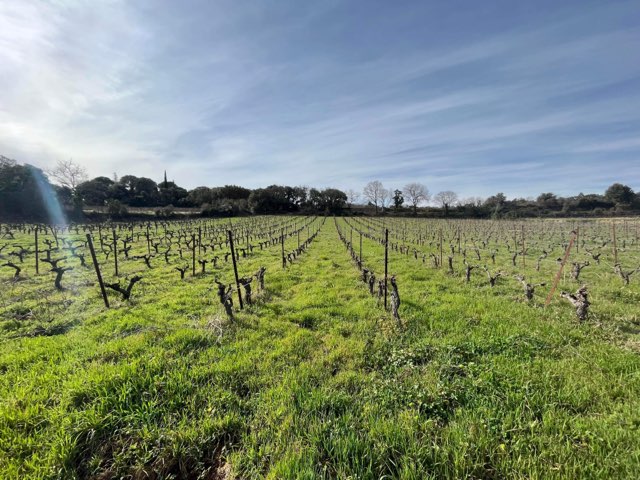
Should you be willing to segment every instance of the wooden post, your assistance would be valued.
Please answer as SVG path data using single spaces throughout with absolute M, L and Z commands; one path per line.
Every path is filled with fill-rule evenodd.
M 119 275 L 118 270 L 118 260 L 117 239 L 116 234 L 115 227 L 112 231 L 113 239 L 113 248 L 115 267 L 115 274 L 116 278 Z
M 195 240 L 195 234 L 196 233 L 192 234 L 192 275 L 195 276 L 196 274 L 196 268 L 195 266 L 196 262 L 195 245 L 196 247 Z M 234 261 L 235 263 L 235 259 L 234 257 Z
M 525 234 L 524 225 L 521 226 L 522 232 L 522 260 L 523 268 L 527 267 L 526 266 L 526 262 L 525 259 L 526 255 L 525 244 Z
M 282 264 L 284 270 L 286 267 L 286 262 L 284 244 L 284 228 L 282 228 L 281 235 L 281 248 Z
M 298 228 L 297 232 L 297 236 L 298 248 L 300 248 L 300 231 Z
M 39 249 L 38 232 L 38 228 L 39 228 L 36 224 L 35 231 L 35 266 L 36 274 L 39 274 Z
M 558 283 L 562 274 L 563 269 L 569 256 L 571 248 L 576 238 L 576 231 L 572 231 L 572 236 L 566 250 L 559 269 L 554 280 L 553 286 L 548 295 L 545 301 L 545 307 L 548 306 L 555 291 Z
M 198 251 L 199 255 L 201 255 L 202 235 L 202 230 L 200 225 L 198 228 Z
M 243 302 L 241 293 L 238 273 L 236 261 L 235 251 L 232 232 L 231 230 L 228 230 L 228 236 L 232 257 L 233 263 L 234 273 L 238 295 L 240 309 L 243 309 Z
M 439 264 L 440 268 L 443 268 L 443 237 L 442 228 L 440 228 L 439 233 L 439 255 L 440 259 L 439 260 Z
M 362 232 L 360 232 L 360 239 L 359 252 L 359 256 L 361 263 L 362 261 Z
M 100 286 L 101 292 L 106 308 L 109 308 L 109 304 L 107 294 L 103 282 L 95 252 L 91 236 L 88 232 L 86 235 L 92 258 L 98 281 Z
M 149 256 L 151 254 L 150 247 L 150 239 L 149 224 L 147 224 L 146 234 L 147 242 L 148 252 Z
M 613 223 L 612 226 L 612 234 L 613 246 L 614 260 L 614 264 L 618 263 L 617 247 L 616 236 L 616 230 L 615 223 Z
M 389 233 L 388 229 L 385 229 L 385 242 L 384 275 L 384 307 L 386 312 L 387 306 L 387 287 L 388 265 L 388 233 Z

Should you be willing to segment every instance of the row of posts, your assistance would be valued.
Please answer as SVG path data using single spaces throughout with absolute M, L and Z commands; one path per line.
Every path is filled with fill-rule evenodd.
M 86 236 L 105 306 L 109 309 L 109 304 L 96 255 L 91 235 L 87 232 Z M 240 308 L 243 309 L 243 302 L 240 287 L 233 235 L 232 230 L 227 230 L 229 241 Z M 385 248 L 384 263 L 384 307 L 387 308 L 388 251 L 388 241 L 389 231 L 386 227 L 384 243 Z M 578 226 L 574 231 L 565 253 L 565 262 L 572 246 L 576 244 L 576 252 L 579 252 L 579 245 L 580 231 Z M 112 229 L 115 275 L 119 276 L 118 265 L 117 235 L 115 229 Z M 38 227 L 34 229 L 35 240 L 35 264 L 36 274 L 39 274 L 39 250 Z M 616 236 L 616 226 L 613 222 L 611 227 L 614 262 L 618 264 L 618 256 Z M 192 236 L 192 274 L 196 275 L 196 257 L 195 253 L 196 237 L 195 232 Z M 286 261 L 284 245 L 285 238 L 284 229 L 282 229 L 281 238 L 281 249 L 283 268 L 286 268 Z M 442 229 L 439 229 L 439 247 L 440 265 L 442 265 L 443 257 L 443 236 Z M 525 234 L 523 225 L 521 230 L 522 236 L 523 268 L 525 265 Z M 362 233 L 359 231 L 359 257 L 362 262 Z M 201 250 L 202 228 L 198 227 L 198 240 L 199 253 Z M 550 300 L 559 278 L 556 278 L 546 303 Z M 149 225 L 147 225 L 147 247 L 150 254 L 150 246 Z M 350 242 L 353 246 L 353 227 L 351 227 Z M 300 247 L 300 231 L 297 232 L 298 248 Z M 309 226 L 307 226 L 308 236 L 310 235 Z M 561 267 L 557 277 L 561 274 Z M 100 233 L 100 241 L 102 237 Z M 564 266 L 564 261 L 561 266 Z

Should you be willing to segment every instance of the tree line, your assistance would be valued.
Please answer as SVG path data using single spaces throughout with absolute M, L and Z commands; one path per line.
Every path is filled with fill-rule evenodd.
M 251 189 L 233 185 L 212 188 L 203 186 L 188 190 L 167 179 L 166 172 L 162 181 L 157 182 L 149 178 L 130 175 L 110 178 L 105 176 L 88 179 L 85 169 L 71 161 L 60 161 L 52 170 L 45 172 L 39 168 L 0 156 L 0 219 L 47 220 L 47 205 L 53 196 L 63 208 L 68 218 L 75 219 L 82 218 L 84 207 L 105 207 L 108 214 L 113 217 L 128 216 L 130 207 L 143 207 L 151 210 L 158 216 L 172 216 L 177 208 L 197 208 L 202 216 L 228 216 L 248 214 L 281 214 L 285 213 L 340 214 L 347 206 L 347 195 L 339 189 L 331 188 L 323 189 L 272 185 L 265 188 Z
M 459 198 L 456 192 L 448 190 L 439 192 L 432 196 L 425 184 L 413 182 L 406 185 L 401 189 L 386 189 L 380 181 L 371 181 L 363 189 L 363 197 L 373 208 L 375 214 L 386 213 L 401 215 L 411 214 L 416 215 L 463 218 L 495 218 L 591 216 L 631 215 L 640 213 L 640 195 L 627 185 L 616 183 L 612 184 L 601 194 L 594 193 L 563 197 L 550 192 L 542 193 L 535 198 L 516 198 L 509 200 L 504 193 L 498 193 L 487 198 L 477 197 Z M 348 191 L 349 200 L 356 201 L 360 198 L 357 192 Z
M 149 178 L 130 175 L 109 178 L 103 175 L 89 180 L 84 169 L 72 161 L 61 161 L 52 169 L 46 172 L 33 166 L 0 156 L 0 219 L 44 221 L 48 219 L 49 205 L 55 198 L 69 219 L 83 220 L 86 207 L 102 207 L 111 218 L 128 216 L 130 207 L 141 207 L 151 210 L 156 216 L 172 216 L 177 208 L 195 208 L 202 216 L 228 216 L 252 214 L 279 214 L 292 213 L 331 214 L 412 215 L 467 218 L 502 218 L 546 216 L 592 215 L 596 216 L 640 213 L 640 195 L 635 193 L 631 187 L 618 183 L 613 184 L 602 194 L 581 194 L 570 197 L 563 197 L 550 193 L 542 193 L 536 198 L 516 198 L 509 201 L 502 192 L 487 198 L 473 197 L 460 199 L 454 191 L 441 191 L 432 196 L 427 186 L 418 182 L 409 183 L 400 188 L 386 188 L 379 180 L 369 182 L 362 191 L 328 188 L 320 189 L 297 186 L 270 185 L 264 188 L 250 189 L 235 185 L 212 187 L 201 186 L 188 190 L 167 179 L 166 172 L 163 180 L 157 182 Z

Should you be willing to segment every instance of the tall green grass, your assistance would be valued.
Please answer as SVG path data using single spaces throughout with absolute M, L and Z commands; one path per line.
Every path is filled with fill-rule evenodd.
M 212 286 L 214 273 L 181 281 L 161 268 L 150 270 L 135 262 L 123 262 L 124 273 L 142 272 L 145 278 L 130 304 L 112 298 L 115 308 L 105 311 L 97 293 L 80 288 L 57 293 L 46 276 L 15 284 L 3 280 L 0 367 L 0 472 L 2 478 L 210 478 L 387 478 L 636 478 L 640 467 L 640 360 L 633 348 L 640 292 L 637 280 L 627 287 L 585 276 L 594 286 L 593 320 L 578 325 L 569 306 L 556 301 L 547 309 L 521 302 L 520 285 L 507 279 L 491 290 L 482 275 L 474 276 L 471 284 L 392 251 L 389 270 L 397 275 L 402 301 L 402 325 L 398 325 L 369 294 L 330 220 L 306 252 L 282 272 L 279 248 L 270 248 L 240 261 L 241 272 L 250 273 L 265 264 L 267 290 L 232 322 L 225 319 Z M 365 261 L 381 272 L 382 246 L 365 240 Z M 29 336 L 38 324 L 64 326 L 48 335 Z M 215 273 L 230 283 L 231 271 L 227 264 Z

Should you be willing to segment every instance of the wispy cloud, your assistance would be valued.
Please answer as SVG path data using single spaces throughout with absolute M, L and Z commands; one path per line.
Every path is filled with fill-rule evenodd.
M 237 2 L 149 2 L 60 0 L 50 1 L 0 2 L 0 153 L 47 167 L 62 157 L 84 163 L 93 175 L 128 173 L 156 178 L 164 168 L 182 185 L 237 183 L 252 187 L 280 183 L 359 188 L 371 178 L 395 187 L 419 178 L 433 190 L 452 189 L 464 196 L 504 192 L 511 196 L 526 196 L 553 189 L 564 194 L 590 189 L 603 190 L 611 181 L 622 180 L 640 189 L 640 172 L 628 163 L 640 153 L 637 133 L 640 129 L 640 62 L 640 27 L 631 20 L 640 10 L 634 2 L 539 4 L 535 14 L 510 5 L 499 11 L 473 1 L 458 10 L 446 3 L 371 6 L 368 2 L 278 2 L 258 6 Z

